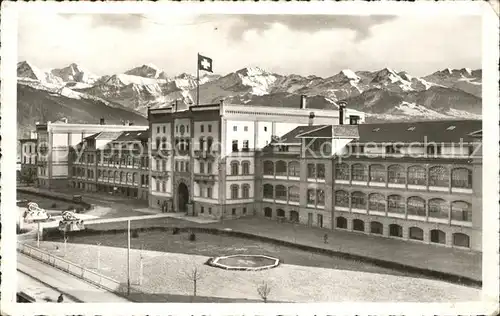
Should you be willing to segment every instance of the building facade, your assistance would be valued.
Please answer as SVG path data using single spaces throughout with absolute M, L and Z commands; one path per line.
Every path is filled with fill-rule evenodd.
M 151 154 L 150 207 L 168 211 L 186 212 L 191 215 L 205 216 L 216 218 L 234 218 L 258 213 L 256 206 L 258 193 L 258 153 L 275 139 L 301 125 L 326 124 L 339 121 L 339 110 L 329 110 L 307 109 L 307 99 L 303 96 L 296 108 L 287 108 L 248 106 L 221 103 L 209 105 L 193 106 L 186 110 L 178 111 L 175 106 L 147 111 L 151 134 Z M 354 110 L 344 110 L 342 119 L 347 122 L 351 120 L 364 122 L 364 115 Z
M 260 215 L 269 218 L 279 218 L 308 225 L 428 243 L 481 250 L 482 202 L 482 181 L 481 142 L 472 134 L 481 129 L 481 121 L 451 121 L 445 122 L 394 123 L 388 124 L 365 124 L 351 127 L 352 133 L 333 127 L 321 127 L 317 129 L 309 127 L 300 127 L 285 136 L 287 141 L 273 144 L 261 154 L 262 176 L 258 186 L 262 188 Z M 320 143 L 331 143 L 332 150 L 319 154 Z
M 19 142 L 21 151 L 20 164 L 20 179 L 23 183 L 25 181 L 29 183 L 36 183 L 37 179 L 37 138 L 27 138 L 25 139 L 20 139 Z
M 71 151 L 69 167 L 70 186 L 90 192 L 101 192 L 148 201 L 149 165 L 149 131 L 132 131 L 118 132 L 100 132 L 87 137 Z
M 49 122 L 41 124 L 36 124 L 36 131 L 38 144 L 37 161 L 37 171 L 38 185 L 43 188 L 48 189 L 55 189 L 69 187 L 69 181 L 70 164 L 69 157 L 70 149 L 82 142 L 84 138 L 100 132 L 122 132 L 126 130 L 137 131 L 146 131 L 148 126 L 106 125 L 103 118 L 99 124 L 70 124 L 66 122 Z

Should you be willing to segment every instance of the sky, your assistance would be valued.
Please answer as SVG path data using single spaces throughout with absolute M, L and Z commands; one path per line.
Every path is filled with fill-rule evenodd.
M 27 60 L 42 69 L 61 68 L 75 62 L 96 75 L 110 75 L 123 72 L 144 64 L 154 64 L 171 76 L 186 72 L 195 75 L 197 53 L 212 58 L 214 72 L 223 75 L 245 67 L 258 67 L 274 73 L 284 74 L 314 75 L 324 77 L 332 76 L 343 69 L 375 71 L 386 67 L 418 76 L 424 76 L 446 68 L 481 68 L 481 18 L 470 16 L 365 16 L 343 15 L 169 15 L 164 12 L 153 14 L 62 14 L 44 12 L 40 14 L 27 11 L 19 15 L 18 38 L 18 53 L 19 61 Z

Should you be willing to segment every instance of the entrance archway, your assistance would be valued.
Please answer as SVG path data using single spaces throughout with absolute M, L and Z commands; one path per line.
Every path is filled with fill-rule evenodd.
M 181 212 L 187 212 L 187 204 L 189 201 L 189 192 L 187 187 L 185 183 L 181 182 L 178 186 L 178 211 Z

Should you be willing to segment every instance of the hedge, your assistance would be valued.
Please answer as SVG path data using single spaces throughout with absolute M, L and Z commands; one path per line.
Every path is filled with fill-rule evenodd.
M 41 192 L 36 192 L 29 190 L 18 188 L 17 191 L 28 194 L 52 199 L 74 204 L 77 204 L 83 206 L 85 210 L 89 210 L 92 209 L 92 205 L 88 203 L 82 201 L 80 202 L 76 202 L 71 199 L 59 196 Z

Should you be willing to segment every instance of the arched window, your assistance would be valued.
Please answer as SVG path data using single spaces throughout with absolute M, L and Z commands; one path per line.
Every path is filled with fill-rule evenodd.
M 335 179 L 340 180 L 349 180 L 349 168 L 348 164 L 344 163 L 336 163 L 335 166 Z
M 124 180 L 124 173 L 122 172 L 120 172 L 120 182 L 123 182 Z
M 411 227 L 409 230 L 409 237 L 410 239 L 423 241 L 424 237 L 424 233 L 422 229 L 418 227 Z
M 287 174 L 287 166 L 286 162 L 280 160 L 276 162 L 276 173 L 274 173 L 278 176 L 286 176 Z
M 231 199 L 238 199 L 239 197 L 239 186 L 235 184 L 234 184 L 230 186 L 231 194 Z
M 366 194 L 362 192 L 358 191 L 351 193 L 351 208 L 355 209 L 359 209 L 366 210 L 367 203 Z
M 445 200 L 438 198 L 433 199 L 429 200 L 428 205 L 429 217 L 432 218 L 448 218 L 449 208 L 449 207 Z
M 462 221 L 471 222 L 472 220 L 472 213 L 471 204 L 467 202 L 463 201 L 453 201 L 451 207 L 451 219 L 457 221 Z
M 378 182 L 385 183 L 386 181 L 386 170 L 384 166 L 379 164 L 374 164 L 376 165 L 370 165 L 369 170 L 369 176 L 370 182 Z
M 278 200 L 282 200 L 286 201 L 287 199 L 287 191 L 285 186 L 283 185 L 276 185 L 275 188 L 275 199 Z
M 457 188 L 465 188 L 469 189 L 472 188 L 472 172 L 470 169 L 464 168 L 457 168 L 452 170 L 452 187 Z
M 386 202 L 385 198 L 382 194 L 376 193 L 369 194 L 368 205 L 370 211 L 374 211 L 385 212 L 386 210 Z
M 250 163 L 248 161 L 244 161 L 243 163 L 242 161 L 242 174 L 245 175 L 249 175 L 250 173 Z
M 383 233 L 383 226 L 380 222 L 374 221 L 370 223 L 370 232 L 373 234 L 378 234 L 382 235 Z
M 288 189 L 288 197 L 289 201 L 294 202 L 300 202 L 300 190 L 298 186 L 290 186 Z
M 323 189 L 317 189 L 316 191 L 316 195 L 317 205 L 325 206 L 325 194 Z
M 127 183 L 132 183 L 132 174 L 131 173 L 127 173 Z
M 288 175 L 292 177 L 300 177 L 300 166 L 299 162 L 295 161 L 290 161 L 288 165 Z
M 342 190 L 337 190 L 339 191 L 335 191 L 335 206 L 346 207 L 348 208 L 349 206 L 349 195 L 347 192 Z
M 421 216 L 426 217 L 425 200 L 422 198 L 418 197 L 414 196 L 415 197 L 409 197 L 407 201 L 407 209 L 408 215 L 419 216 Z
M 204 151 L 205 147 L 204 149 L 204 137 L 200 137 L 199 140 L 199 149 L 200 151 Z
M 119 173 L 116 171 L 114 171 L 114 176 L 113 177 L 116 182 L 120 181 L 119 180 Z
M 448 169 L 443 166 L 435 166 L 429 169 L 429 186 L 448 187 L 449 185 L 449 176 Z
M 356 231 L 363 231 L 364 233 L 364 222 L 362 220 L 358 219 L 354 219 L 353 222 L 353 230 Z
M 392 165 L 388 167 L 388 183 L 404 184 L 406 181 L 406 176 L 405 171 L 403 166 L 399 165 Z
M 367 173 L 367 169 L 365 165 L 359 163 L 355 163 L 357 164 L 352 165 L 351 170 L 352 168 L 352 180 L 355 181 L 367 181 L 368 177 Z
M 285 217 L 285 211 L 281 209 L 278 209 L 277 212 L 277 217 Z
M 398 237 L 402 237 L 403 235 L 403 231 L 401 226 L 396 224 L 390 224 L 389 227 L 389 236 Z
M 307 204 L 314 205 L 316 204 L 316 190 L 314 189 L 308 189 L 307 192 Z
M 132 183 L 137 183 L 137 179 L 138 181 L 137 177 L 137 173 L 133 173 L 132 176 Z
M 230 165 L 231 167 L 231 175 L 238 175 L 239 163 L 236 161 L 232 161 Z
M 337 217 L 336 220 L 336 227 L 339 228 L 343 229 L 347 229 L 347 219 L 343 217 Z
M 263 197 L 269 199 L 273 199 L 274 197 L 274 189 L 273 185 L 269 184 L 264 184 L 263 189 Z
M 411 185 L 419 185 L 423 186 L 427 185 L 426 169 L 424 167 L 420 166 L 410 166 L 408 169 L 408 184 Z
M 299 222 L 299 213 L 296 211 L 292 211 L 294 210 L 290 211 L 290 221 L 293 222 Z
M 250 197 L 250 185 L 246 184 L 243 184 L 242 189 L 242 197 L 247 199 L 248 198 Z
M 390 195 L 387 202 L 388 208 L 388 212 L 391 213 L 397 213 L 404 214 L 405 212 L 405 205 L 404 201 L 402 197 L 398 195 Z
M 430 241 L 433 243 L 445 244 L 446 242 L 446 235 L 443 231 L 436 229 L 430 231 L 430 237 L 431 235 Z
M 264 175 L 274 175 L 274 163 L 271 161 L 265 161 L 264 164 L 263 169 Z
M 113 179 L 113 173 L 110 169 L 110 171 L 108 171 L 108 179 Z
M 270 218 L 272 217 L 272 209 L 268 207 L 267 206 L 264 210 L 264 216 Z
M 461 247 L 470 248 L 470 239 L 468 235 L 461 233 L 454 233 L 453 236 L 453 245 L 456 246 Z
M 214 149 L 212 147 L 213 143 L 213 139 L 212 137 L 208 137 L 207 140 L 207 151 L 210 152 Z

